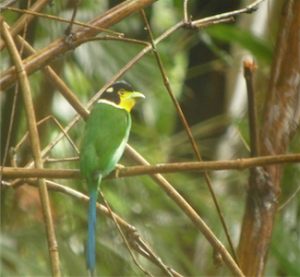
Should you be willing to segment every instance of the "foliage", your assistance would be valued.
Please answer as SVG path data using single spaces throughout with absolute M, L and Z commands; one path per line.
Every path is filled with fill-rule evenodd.
M 217 268 L 213 262 L 213 252 L 209 244 L 179 208 L 157 185 L 149 176 L 105 180 L 103 191 L 113 211 L 137 228 L 142 237 L 149 243 L 155 252 L 165 263 L 178 272 L 188 276 L 225 275 L 230 274 L 225 267 Z M 157 46 L 174 93 L 182 104 L 187 97 L 192 97 L 186 84 L 188 73 L 192 71 L 194 80 L 208 73 L 225 75 L 228 67 L 234 65 L 234 57 L 229 48 L 233 44 L 250 51 L 263 66 L 269 69 L 273 50 L 269 41 L 259 39 L 250 32 L 232 24 L 221 24 L 199 31 L 179 30 L 163 41 Z M 125 74 L 124 78 L 145 94 L 147 99 L 133 112 L 133 126 L 129 143 L 152 163 L 195 160 L 192 150 L 174 106 L 164 86 L 160 71 L 153 55 L 149 53 Z M 4 189 L 1 194 L 1 217 L 2 221 L 1 248 L 1 276 L 46 276 L 50 274 L 47 245 L 37 189 L 28 185 L 23 185 L 16 189 Z M 116 72 L 136 55 L 145 46 L 121 41 L 100 40 L 83 44 L 70 53 L 59 57 L 52 63 L 55 69 L 82 103 L 86 103 Z M 51 201 L 63 272 L 65 276 L 86 276 L 84 252 L 86 229 L 86 205 L 67 195 L 50 191 Z M 297 241 L 300 232 L 299 219 L 299 196 L 279 214 L 270 254 L 270 262 L 275 269 L 267 266 L 267 274 L 298 275 L 297 261 L 300 257 Z M 133 262 L 113 222 L 98 213 L 97 242 L 97 274 L 105 276 L 143 276 Z M 233 128 L 236 141 L 230 154 L 231 158 L 248 156 L 248 151 L 244 144 L 248 139 L 246 115 L 228 120 L 225 112 L 205 121 L 193 117 L 191 128 L 206 160 L 214 160 L 217 155 L 217 148 L 227 128 Z M 237 245 L 247 186 L 248 171 L 233 171 L 228 173 L 211 173 L 214 188 L 235 245 Z M 196 173 L 176 173 L 165 176 L 203 218 L 227 247 L 227 242 L 202 174 Z M 42 117 L 44 109 L 59 120 L 64 127 L 68 124 L 76 113 L 66 100 L 61 97 L 57 90 L 46 82 L 43 75 L 34 73 L 30 78 L 35 98 L 38 120 Z M 159 1 L 146 9 L 156 37 L 182 19 L 182 1 Z M 29 27 L 30 39 L 36 48 L 43 48 L 56 38 L 61 37 L 66 26 L 59 22 L 40 18 Z M 116 31 L 124 33 L 126 37 L 148 40 L 140 14 L 134 14 L 112 28 Z M 85 22 L 109 8 L 109 1 L 81 1 L 76 18 Z M 190 42 L 203 45 L 209 52 L 214 54 L 214 60 L 193 68 L 189 67 Z M 299 166 L 287 166 L 283 180 L 283 200 L 298 187 Z M 71 1 L 67 3 L 55 1 L 42 12 L 70 18 L 73 7 Z M 78 155 L 64 138 L 51 152 L 51 158 L 61 159 Z M 43 148 L 61 132 L 55 125 L 48 122 L 43 124 L 47 128 L 41 128 L 40 135 Z M 11 145 L 16 145 L 25 132 L 26 122 L 22 112 L 16 114 L 14 130 Z M 17 153 L 18 165 L 23 166 L 31 160 L 28 141 Z M 79 147 L 84 124 L 82 120 L 68 134 Z M 86 193 L 86 188 L 81 180 L 57 180 L 61 184 Z M 47 168 L 78 168 L 78 161 L 72 162 L 46 163 Z M 145 258 L 139 258 L 140 263 L 155 276 L 163 273 Z M 5 11 L 4 18 L 12 24 L 18 19 L 14 12 Z M 11 108 L 11 89 L 2 96 L 2 103 Z M 3 62 L 1 69 L 7 68 L 9 64 L 8 55 L 5 51 L 1 58 Z M 9 121 L 9 111 L 2 105 L 3 120 Z M 132 160 L 125 156 L 120 163 L 132 166 Z M 290 151 L 299 151 L 299 136 Z M 265 78 L 264 72 L 259 72 L 257 78 Z M 52 97 L 43 100 L 45 91 Z M 223 105 L 226 112 L 227 104 L 225 100 Z M 19 97 L 18 107 L 23 104 Z M 205 81 L 198 85 L 205 86 Z

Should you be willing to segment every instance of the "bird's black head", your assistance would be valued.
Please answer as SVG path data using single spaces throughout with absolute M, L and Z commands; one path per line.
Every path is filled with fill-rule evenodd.
M 128 83 L 124 81 L 119 81 L 110 86 L 102 95 L 102 96 L 100 100 L 102 99 L 106 100 L 115 104 L 119 107 L 124 109 L 126 109 L 129 113 L 136 103 L 137 98 L 145 98 L 145 96 L 141 93 L 133 90 L 132 86 Z
M 123 91 L 130 92 L 134 91 L 131 85 L 127 82 L 122 80 L 123 81 L 119 81 L 113 84 L 109 87 L 104 92 L 101 97 L 101 99 L 104 99 L 112 102 L 118 105 L 119 105 L 121 101 L 120 94 L 119 92 Z

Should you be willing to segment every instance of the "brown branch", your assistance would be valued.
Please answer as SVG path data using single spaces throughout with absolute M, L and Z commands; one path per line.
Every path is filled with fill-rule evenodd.
M 22 29 L 29 25 L 31 21 L 35 19 L 35 17 L 34 15 L 26 14 L 27 15 L 22 15 L 18 20 L 12 27 L 10 30 L 10 32 L 13 37 L 15 36 L 22 31 Z M 35 12 L 36 12 L 43 9 L 43 7 L 49 3 L 49 0 L 37 0 L 32 6 L 30 10 L 30 11 Z M 3 40 L 0 40 L 0 50 L 2 50 L 5 46 L 5 44 Z
M 242 272 L 236 264 L 234 260 L 219 239 L 215 235 L 209 227 L 205 222 L 188 202 L 182 196 L 162 175 L 158 174 L 154 174 L 150 176 L 167 194 L 181 209 L 190 219 L 211 245 L 215 251 L 221 255 L 225 263 L 234 275 L 239 276 L 244 276 Z M 135 161 L 141 164 L 145 165 L 149 165 L 148 161 L 143 158 L 139 153 L 129 146 L 127 144 L 126 151 Z
M 103 15 L 91 21 L 87 24 L 89 28 L 84 27 L 74 32 L 71 43 L 66 43 L 65 37 L 58 39 L 46 47 L 40 50 L 34 55 L 27 58 L 23 61 L 27 74 L 31 74 L 43 66 L 47 65 L 56 57 L 63 54 L 67 51 L 71 50 L 79 46 L 84 40 L 92 37 L 100 31 L 96 28 L 107 28 L 117 23 L 126 17 L 135 12 L 156 1 L 154 0 L 127 0 L 104 13 Z M 265 0 L 258 0 L 242 9 L 209 17 L 202 19 L 191 21 L 190 24 L 194 27 L 201 27 L 224 22 L 232 21 L 232 17 L 242 13 L 252 12 L 258 4 Z M 14 66 L 13 67 L 3 72 L 0 76 L 0 85 L 4 91 L 13 84 L 16 78 Z M 164 33 L 155 43 L 155 45 L 181 27 L 186 25 L 184 21 L 180 21 Z M 150 47 L 144 51 L 148 52 L 152 49 Z
M 21 13 L 28 14 L 32 15 L 36 17 L 41 17 L 50 20 L 54 20 L 58 22 L 67 23 L 69 23 L 69 25 L 72 21 L 72 25 L 77 25 L 83 27 L 89 28 L 104 32 L 109 33 L 111 34 L 119 37 L 120 35 L 121 37 L 125 34 L 99 27 L 88 24 L 78 21 L 75 20 L 71 21 L 67 19 L 62 18 L 57 16 L 47 14 L 36 12 L 32 10 L 21 9 L 13 7 L 8 7 L 3 9 L 4 10 L 8 10 Z
M 289 144 L 300 122 L 300 32 L 300 1 L 296 0 L 287 0 L 284 4 L 276 48 L 269 87 L 266 100 L 265 112 L 260 133 L 261 149 L 261 155 L 267 155 L 282 154 L 287 152 Z M 249 178 L 249 187 L 239 246 L 239 259 L 241 267 L 247 276 L 263 276 L 265 266 L 277 209 L 278 200 L 280 196 L 280 185 L 282 174 L 282 167 L 279 165 L 272 165 L 254 169 Z
M 188 0 L 184 0 L 183 5 L 183 14 L 184 22 L 185 24 L 189 24 L 190 16 L 189 17 L 188 6 Z
M 154 55 L 155 57 L 162 76 L 163 82 L 175 108 L 184 128 L 193 150 L 197 160 L 200 161 L 202 160 L 199 147 L 193 135 L 186 118 L 173 92 L 170 84 L 159 53 L 156 48 L 152 32 L 151 27 L 148 21 L 144 10 L 141 10 L 141 13 L 146 26 L 149 36 L 150 41 L 152 46 Z M 237 261 L 235 252 L 224 217 L 216 196 L 213 189 L 211 179 L 208 173 L 205 170 L 203 173 L 205 181 L 209 190 L 211 196 L 216 209 L 228 242 L 233 258 Z
M 65 37 L 60 38 L 56 40 L 50 44 L 46 47 L 40 50 L 35 54 L 27 58 L 23 62 L 25 71 L 29 75 L 44 66 L 48 64 L 54 59 L 58 56 L 64 54 L 64 53 L 77 47 L 80 45 L 82 39 L 84 39 L 95 36 L 100 31 L 90 28 L 86 28 L 84 27 L 77 30 L 73 34 L 71 43 L 66 41 Z M 156 0 L 127 0 L 109 10 L 102 15 L 89 22 L 89 26 L 90 25 L 97 27 L 107 28 L 119 22 L 123 19 L 127 17 L 131 14 L 154 2 Z M 16 78 L 16 74 L 15 67 L 10 68 L 1 74 L 0 85 L 4 91 L 9 87 L 15 82 Z
M 153 165 L 140 165 L 121 168 L 117 169 L 118 173 L 114 172 L 107 178 L 129 177 L 143 175 L 163 173 L 176 173 L 180 172 L 207 171 L 234 170 L 243 170 L 256 167 L 270 165 L 300 162 L 300 154 L 281 154 L 283 155 L 257 157 L 253 158 L 243 158 L 235 160 L 212 161 L 190 162 L 169 163 Z M 78 169 L 46 169 L 15 167 L 2 167 L 3 171 L 2 170 L 3 177 L 10 179 L 13 178 L 40 178 L 63 179 L 77 179 L 81 177 Z
M 264 1 L 265 0 L 257 0 L 250 4 L 244 8 L 228 12 L 212 16 L 190 22 L 191 27 L 201 27 L 204 25 L 206 25 L 211 22 L 226 20 L 226 19 L 231 18 L 244 13 L 251 13 L 256 10 L 258 5 Z
M 258 132 L 257 111 L 256 97 L 254 89 L 253 78 L 253 74 L 256 68 L 254 61 L 249 60 L 245 60 L 243 64 L 244 70 L 244 77 L 246 82 L 248 101 L 248 113 L 249 123 L 250 143 L 250 147 L 251 157 L 254 157 L 260 154 L 260 144 Z
M 23 97 L 28 127 L 31 146 L 35 167 L 39 169 L 43 168 L 38 130 L 37 129 L 36 120 L 32 98 L 31 88 L 21 58 L 11 35 L 8 28 L 8 26 L 1 17 L 0 20 L 1 26 L 0 31 L 6 44 L 17 71 L 17 76 Z M 50 202 L 46 185 L 44 179 L 38 179 L 39 187 L 39 193 L 42 205 L 43 212 L 48 242 L 48 247 L 51 265 L 51 268 L 53 276 L 60 276 L 60 264 L 58 250 L 53 221 L 50 206 Z
M 142 237 L 141 235 L 135 227 L 127 222 L 127 221 L 117 214 L 109 211 L 106 207 L 98 203 L 97 202 L 96 209 L 97 207 L 97 212 L 101 212 L 103 215 L 112 220 L 114 219 L 121 228 L 127 238 L 130 245 L 135 251 L 143 256 L 151 262 L 161 268 L 162 272 L 169 272 L 171 271 L 174 277 L 181 277 L 183 276 L 169 266 L 165 264 L 160 257 L 155 254 L 148 244 Z M 89 201 L 89 197 L 86 195 L 76 190 L 66 186 L 56 183 L 52 181 L 46 180 L 46 183 L 49 190 L 57 192 L 62 193 L 82 202 L 88 206 Z M 29 184 L 35 186 L 36 186 L 36 181 L 30 181 Z
M 121 228 L 116 219 L 113 212 L 104 195 L 102 191 L 100 189 L 100 194 L 107 209 L 110 215 L 110 216 L 115 224 L 116 227 L 126 247 L 135 265 L 147 276 L 153 277 L 153 275 L 148 271 L 144 269 L 144 268 L 139 262 L 137 258 L 131 249 L 130 244 Z
M 46 74 L 52 82 L 59 90 L 62 94 L 68 101 L 72 107 L 76 110 L 79 115 L 75 116 L 71 122 L 65 127 L 64 132 L 66 133 L 78 122 L 80 118 L 87 119 L 89 113 L 87 109 L 82 105 L 80 101 L 76 96 L 67 86 L 53 70 L 53 74 Z M 117 80 L 120 78 L 132 67 L 149 52 L 152 50 L 152 46 L 150 44 L 142 50 L 134 57 L 110 79 L 110 81 L 103 86 L 90 100 L 87 105 L 88 109 L 92 106 L 106 89 Z M 177 30 L 183 26 L 183 22 L 179 22 L 166 31 L 162 34 L 155 40 L 155 44 L 157 44 L 169 36 Z M 52 142 L 43 149 L 42 153 L 42 157 L 45 157 L 58 142 L 64 137 L 64 133 L 60 133 Z M 31 167 L 33 163 L 31 163 L 26 167 Z

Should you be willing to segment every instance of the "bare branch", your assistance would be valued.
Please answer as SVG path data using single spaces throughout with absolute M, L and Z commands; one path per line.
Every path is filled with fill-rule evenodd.
M 16 68 L 18 79 L 23 97 L 25 107 L 27 123 L 28 125 L 30 140 L 32 153 L 34 160 L 35 167 L 39 169 L 43 168 L 38 130 L 37 129 L 36 120 L 32 97 L 31 89 L 21 58 L 11 35 L 9 31 L 8 26 L 1 17 L 0 22 L 1 26 L 0 30 Z M 52 274 L 57 277 L 61 276 L 60 269 L 60 263 L 58 249 L 55 232 L 50 206 L 50 202 L 46 185 L 44 179 L 39 179 L 39 191 L 43 212 L 48 242 L 48 249 L 50 258 Z
M 182 172 L 203 171 L 236 170 L 242 170 L 257 167 L 278 164 L 282 164 L 300 162 L 300 154 L 284 154 L 280 155 L 265 156 L 250 158 L 243 158 L 235 160 L 212 161 L 190 162 L 169 163 L 153 165 L 140 165 L 121 168 L 118 169 L 118 177 L 127 177 L 152 174 L 165 173 L 175 173 Z M 3 167 L 2 170 L 3 177 L 8 178 L 41 178 L 66 179 L 76 179 L 80 178 L 79 170 L 73 169 L 45 169 L 14 167 Z M 108 178 L 117 178 L 114 171 Z

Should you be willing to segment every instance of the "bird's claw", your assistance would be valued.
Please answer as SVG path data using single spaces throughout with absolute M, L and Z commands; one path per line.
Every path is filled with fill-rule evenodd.
M 119 178 L 119 174 L 121 169 L 126 168 L 121 164 L 117 164 L 115 168 L 115 177 L 118 178 Z

